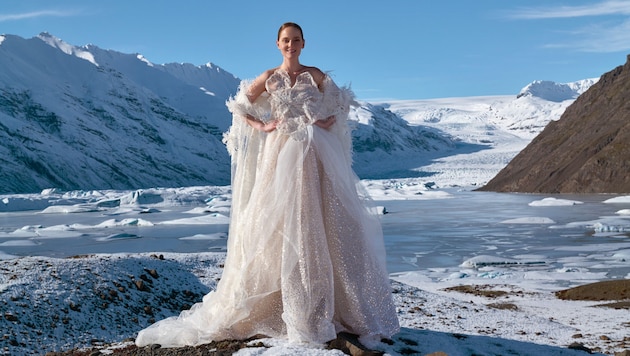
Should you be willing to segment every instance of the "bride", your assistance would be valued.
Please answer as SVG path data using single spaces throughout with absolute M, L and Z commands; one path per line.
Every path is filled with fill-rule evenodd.
M 233 115 L 233 123 L 224 140 L 232 159 L 232 198 L 231 219 L 225 267 L 217 288 L 206 295 L 201 302 L 177 316 L 160 321 L 141 331 L 135 340 L 138 347 L 157 343 L 164 347 L 195 345 L 229 339 L 246 339 L 256 335 L 285 338 L 292 342 L 321 345 L 337 338 L 340 333 L 354 334 L 366 347 L 377 347 L 382 337 L 390 337 L 400 330 L 386 270 L 383 238 L 379 218 L 368 206 L 368 199 L 351 167 L 351 138 L 347 120 L 350 104 L 354 103 L 350 89 L 337 87 L 331 78 L 317 68 L 302 65 L 298 60 L 305 43 L 301 27 L 294 23 L 285 23 L 279 28 L 277 46 L 284 58 L 281 66 L 266 71 L 253 81 L 243 81 L 236 96 L 226 103 Z

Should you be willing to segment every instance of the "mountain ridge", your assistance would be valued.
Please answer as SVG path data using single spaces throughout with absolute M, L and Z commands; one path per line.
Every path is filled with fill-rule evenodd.
M 132 55 L 126 55 L 91 47 L 93 60 L 100 61 L 100 65 L 85 59 L 86 55 L 56 41 L 54 46 L 38 37 L 28 40 L 14 36 L 5 38 L 0 46 L 0 66 L 7 69 L 0 74 L 0 136 L 2 140 L 3 166 L 0 174 L 1 192 L 31 192 L 50 187 L 65 189 L 99 189 L 169 185 L 225 184 L 229 182 L 229 160 L 221 142 L 222 131 L 229 124 L 230 116 L 222 99 L 211 96 L 163 71 L 149 66 Z M 145 84 L 151 76 L 156 84 L 150 91 Z M 116 66 L 106 65 L 108 60 L 118 59 L 122 64 Z M 212 91 L 212 81 L 206 86 Z
M 0 193 L 28 193 L 50 188 L 65 190 L 122 189 L 208 185 L 225 185 L 230 183 L 230 159 L 220 139 L 232 121 L 224 102 L 236 92 L 240 79 L 209 62 L 199 66 L 188 63 L 154 64 L 139 54 L 128 54 L 102 49 L 92 44 L 79 47 L 67 43 L 48 33 L 29 39 L 11 35 L 0 35 L 0 66 L 7 69 L 0 72 Z M 414 176 L 419 174 L 416 168 L 435 158 L 447 155 L 465 145 L 468 151 L 483 150 L 486 143 L 462 140 L 439 127 L 410 122 L 387 108 L 386 104 L 361 103 L 351 114 L 351 119 L 357 123 L 353 133 L 355 170 L 359 176 L 373 179 Z M 505 129 L 516 132 L 536 133 L 565 103 L 543 101 L 545 108 L 538 108 L 530 101 L 522 101 L 517 107 L 528 107 L 536 113 L 525 115 L 524 119 L 543 115 L 535 124 Z M 497 129 L 503 130 L 503 123 L 498 123 Z

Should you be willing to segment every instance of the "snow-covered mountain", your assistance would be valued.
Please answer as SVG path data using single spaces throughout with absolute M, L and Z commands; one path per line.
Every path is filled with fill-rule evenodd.
M 537 80 L 524 87 L 517 96 L 517 98 L 528 96 L 537 97 L 546 100 L 556 102 L 561 102 L 567 100 L 574 100 L 591 86 L 598 81 L 595 79 L 588 79 L 582 81 L 570 83 L 564 83 L 564 84 L 547 81 Z
M 551 121 L 558 120 L 567 107 L 583 92 L 599 79 L 588 79 L 562 85 L 545 81 L 547 91 L 537 90 L 538 81 L 527 86 L 517 95 L 430 99 L 381 102 L 373 104 L 403 119 L 412 126 L 421 127 L 427 130 L 433 129 L 441 135 L 448 134 L 453 145 L 427 152 L 414 160 L 395 159 L 387 161 L 390 165 L 395 164 L 401 165 L 414 172 L 416 176 L 429 176 L 442 185 L 458 185 L 462 183 L 461 175 L 463 170 L 468 171 L 467 177 L 471 179 L 466 185 L 480 186 L 489 181 Z M 561 97 L 561 92 L 567 99 L 560 101 L 548 99 Z M 554 95 L 554 87 L 559 92 Z M 566 88 L 571 88 L 570 95 Z
M 0 192 L 34 192 L 46 187 L 66 189 L 90 189 L 207 184 L 224 184 L 229 182 L 229 159 L 221 140 L 222 133 L 229 126 L 230 116 L 224 104 L 226 97 L 233 93 L 239 81 L 236 77 L 211 64 L 197 67 L 188 64 L 176 65 L 153 65 L 140 56 L 104 50 L 94 46 L 74 47 L 46 33 L 27 40 L 6 34 L 0 44 L 0 150 L 2 159 Z
M 138 54 L 128 54 L 102 49 L 94 45 L 74 46 L 45 32 L 31 39 L 10 35 L 0 36 L 0 193 L 38 192 L 46 188 L 57 188 L 65 190 L 120 189 L 228 184 L 230 177 L 229 157 L 220 139 L 232 119 L 225 106 L 226 99 L 235 93 L 240 79 L 211 63 L 200 66 L 173 63 L 157 65 Z M 516 96 L 446 99 L 382 103 L 365 103 L 351 112 L 357 124 L 354 133 L 355 169 L 361 178 L 383 178 L 425 175 L 416 168 L 461 150 L 480 151 L 494 143 L 474 137 L 474 130 L 492 131 L 498 137 L 515 135 L 528 141 L 550 121 L 557 119 L 568 105 L 591 84 L 593 80 L 563 85 L 547 82 L 533 82 Z

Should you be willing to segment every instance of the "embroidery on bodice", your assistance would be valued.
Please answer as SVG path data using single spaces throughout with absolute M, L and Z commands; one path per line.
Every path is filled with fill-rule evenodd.
M 293 85 L 289 75 L 285 70 L 278 69 L 268 78 L 265 84 L 267 91 L 270 95 L 271 117 L 279 121 L 277 128 L 281 133 L 289 135 L 298 140 L 302 140 L 306 138 L 306 128 L 316 120 L 321 119 L 320 114 L 323 94 L 319 89 L 312 75 L 307 71 L 298 74 Z

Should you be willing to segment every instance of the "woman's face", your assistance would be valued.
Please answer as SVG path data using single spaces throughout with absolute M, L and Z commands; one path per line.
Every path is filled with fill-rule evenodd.
M 296 28 L 291 26 L 292 27 L 287 27 L 281 31 L 277 44 L 278 48 L 282 54 L 286 58 L 294 58 L 299 57 L 302 48 L 304 48 L 304 40 L 300 31 Z

